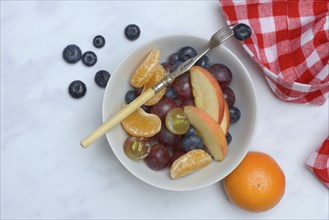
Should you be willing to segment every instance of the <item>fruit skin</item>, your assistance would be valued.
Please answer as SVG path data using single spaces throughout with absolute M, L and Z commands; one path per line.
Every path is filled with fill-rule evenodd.
M 214 118 L 217 122 L 221 122 L 224 114 L 225 100 L 221 89 L 215 78 L 205 69 L 201 67 L 197 66 L 193 66 L 190 70 L 192 89 L 193 87 L 193 94 L 194 98 L 195 106 L 205 111 Z
M 239 122 L 239 120 L 241 116 L 241 111 L 235 106 L 233 106 L 229 108 L 230 116 L 230 122 L 232 123 L 236 123 L 238 120 Z
M 197 61 L 195 65 L 202 67 L 206 69 L 208 69 L 210 65 L 210 62 L 208 56 L 205 55 L 203 56 Z
M 226 101 L 228 105 L 228 107 L 232 107 L 234 105 L 235 101 L 235 94 L 233 90 L 229 87 L 228 86 L 222 89 L 222 90 L 224 97 L 224 98 Z
M 232 136 L 231 135 L 228 131 L 226 135 L 227 144 L 229 145 L 230 144 L 232 140 Z
M 98 35 L 94 37 L 93 41 L 93 45 L 97 48 L 102 48 L 105 44 L 105 39 L 102 35 Z
M 137 98 L 137 95 L 135 90 L 128 90 L 125 95 L 125 100 L 127 104 L 128 104 Z
M 139 26 L 138 26 L 135 24 L 130 24 L 128 25 L 127 25 L 124 31 L 126 38 L 132 41 L 138 39 L 140 35 L 141 32 Z
M 197 51 L 192 47 L 191 46 L 187 46 L 182 48 L 181 48 L 178 53 L 179 60 L 183 62 L 197 55 Z
M 71 44 L 64 48 L 62 56 L 63 56 L 63 58 L 66 62 L 71 64 L 76 63 L 81 59 L 82 54 L 81 50 L 77 45 L 73 44 Z
M 94 79 L 97 85 L 102 88 L 105 88 L 111 75 L 110 74 L 108 71 L 104 70 L 102 70 L 98 71 L 95 75 L 95 78 Z
M 199 149 L 195 149 L 197 150 L 192 150 L 185 154 L 184 154 L 177 159 L 173 162 L 170 168 L 170 175 L 172 179 L 176 179 L 187 175 L 206 166 L 210 164 L 212 160 L 209 154 L 204 151 L 205 150 Z
M 191 124 L 196 130 L 198 134 L 202 139 L 204 144 L 209 150 L 215 160 L 220 161 L 224 159 L 227 153 L 227 143 L 226 138 L 220 126 L 209 114 L 202 110 L 193 106 L 187 106 L 183 109 L 185 113 L 189 119 Z
M 162 99 L 150 108 L 150 112 L 159 116 L 162 121 L 165 121 L 165 118 L 167 114 L 172 108 L 176 107 L 175 102 L 173 100 L 166 97 L 162 97 Z
M 227 134 L 229 129 L 230 123 L 230 113 L 229 108 L 227 103 L 225 102 L 224 110 L 224 114 L 220 124 L 220 126 L 225 135 Z
M 152 76 L 149 80 L 143 87 L 142 93 L 146 91 L 148 89 L 154 86 L 161 81 L 166 74 L 166 71 L 161 64 L 158 64 L 151 70 Z M 144 105 L 149 106 L 151 106 L 159 102 L 164 95 L 166 91 L 166 88 L 164 88 L 157 93 L 150 99 L 144 103 Z
M 260 212 L 268 210 L 278 204 L 285 192 L 285 184 L 286 186 L 285 176 L 281 168 L 273 158 L 267 154 L 260 152 L 250 151 L 235 170 L 223 179 L 223 187 L 229 199 L 232 203 L 245 210 L 253 212 Z
M 151 147 L 151 150 L 147 157 L 144 160 L 148 167 L 149 167 L 154 170 L 160 170 L 166 167 L 170 161 L 170 154 L 167 148 L 164 146 L 160 144 L 156 144 Z
M 94 52 L 90 51 L 88 51 L 83 54 L 81 59 L 83 64 L 89 67 L 94 66 L 96 64 L 97 60 L 97 56 Z
M 69 93 L 71 96 L 71 97 L 75 98 L 79 98 L 83 97 L 86 93 L 87 89 L 86 90 L 86 86 L 82 81 L 78 80 L 74 80 L 76 81 L 71 82 L 68 89 Z
M 132 136 L 139 137 L 152 137 L 158 133 L 161 129 L 161 123 L 162 125 L 160 118 L 156 115 L 147 113 L 140 107 L 123 120 L 122 119 L 121 123 L 125 131 Z
M 223 89 L 231 83 L 233 76 L 231 71 L 226 65 L 218 63 L 211 65 L 208 69 L 208 71 L 212 74 L 219 84 L 222 89 L 223 87 Z
M 202 139 L 198 136 L 194 134 L 189 134 L 191 135 L 183 135 L 182 140 L 182 146 L 181 146 L 186 152 L 191 150 L 198 149 L 202 149 L 203 147 L 203 143 Z
M 151 79 L 153 75 L 153 71 L 152 70 L 155 66 L 159 64 L 160 58 L 160 50 L 156 49 L 154 49 L 150 51 L 150 52 L 144 60 L 138 67 L 132 76 L 130 80 L 130 84 L 134 87 L 136 88 L 140 88 L 146 84 Z
M 247 39 L 251 36 L 252 31 L 250 27 L 247 25 L 243 23 L 241 23 L 237 25 L 233 28 L 234 36 L 235 38 L 241 41 L 243 41 Z

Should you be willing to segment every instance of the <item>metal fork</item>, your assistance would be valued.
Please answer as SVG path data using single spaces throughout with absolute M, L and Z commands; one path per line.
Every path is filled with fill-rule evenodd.
M 230 25 L 220 29 L 217 33 L 213 34 L 209 42 L 207 49 L 200 53 L 196 56 L 183 62 L 175 71 L 167 75 L 157 84 L 144 92 L 138 97 L 128 105 L 111 117 L 106 121 L 99 127 L 80 142 L 81 146 L 85 148 L 89 146 L 100 137 L 110 130 L 113 127 L 124 119 L 132 113 L 150 99 L 157 93 L 169 85 L 173 82 L 175 78 L 189 70 L 199 59 L 213 48 L 218 46 L 235 34 L 232 31 L 234 25 Z

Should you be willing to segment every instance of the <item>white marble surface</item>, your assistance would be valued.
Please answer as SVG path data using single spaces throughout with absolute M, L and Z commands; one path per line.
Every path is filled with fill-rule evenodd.
M 230 203 L 224 193 L 220 183 L 199 190 L 184 192 L 175 192 L 158 189 L 148 185 L 133 176 L 116 159 L 104 137 L 87 150 L 81 149 L 79 142 L 88 133 L 101 123 L 101 109 L 104 90 L 97 87 L 93 80 L 95 72 L 100 69 L 106 69 L 111 72 L 128 53 L 150 39 L 169 34 L 189 34 L 207 38 L 225 24 L 217 0 L 202 1 L 23 1 L 1 1 L 1 219 L 131 219 L 135 218 L 144 219 L 295 219 L 328 219 L 328 189 L 321 184 L 305 166 L 306 159 L 328 134 L 328 103 L 319 107 L 290 104 L 280 101 L 272 94 L 259 69 L 249 58 L 237 42 L 231 41 L 226 44 L 234 53 L 240 56 L 242 61 L 250 72 L 258 94 L 259 104 L 259 121 L 257 133 L 250 149 L 263 151 L 273 156 L 285 172 L 287 184 L 285 196 L 276 207 L 266 212 L 256 214 L 243 211 Z M 76 43 L 84 50 L 95 50 L 100 60 L 95 66 L 90 68 L 84 67 L 81 62 L 75 65 L 69 65 L 64 62 L 61 55 L 63 48 L 70 43 Z M 80 79 L 87 83 L 88 90 L 87 94 L 82 100 L 74 100 L 68 95 L 67 86 L 73 79 Z M 143 32 L 137 41 L 129 42 L 124 38 L 123 31 L 126 24 L 137 23 Z M 107 41 L 103 49 L 96 50 L 91 43 L 92 38 L 98 34 L 104 35 Z

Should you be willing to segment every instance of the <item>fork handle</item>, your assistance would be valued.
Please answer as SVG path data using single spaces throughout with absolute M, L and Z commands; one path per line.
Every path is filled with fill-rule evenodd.
M 88 147 L 113 127 L 124 119 L 136 110 L 156 94 L 153 90 L 152 88 L 149 88 L 133 101 L 111 117 L 107 120 L 99 127 L 82 140 L 80 143 L 83 148 L 87 148 Z

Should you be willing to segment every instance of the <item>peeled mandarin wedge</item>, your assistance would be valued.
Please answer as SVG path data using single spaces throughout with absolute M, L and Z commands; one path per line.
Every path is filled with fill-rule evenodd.
M 152 87 L 162 80 L 166 73 L 166 71 L 161 64 L 158 64 L 150 71 L 152 75 L 152 76 L 148 82 L 144 85 L 143 89 L 142 93 L 143 92 Z M 154 96 L 146 102 L 144 104 L 148 106 L 154 105 L 155 104 L 160 101 L 161 97 L 162 98 L 166 91 L 166 88 L 165 88 L 160 91 Z
M 176 179 L 180 177 L 186 176 L 186 175 L 205 167 L 211 163 L 212 159 L 210 155 L 203 150 L 201 149 L 194 149 L 196 150 L 192 150 L 181 156 L 173 162 L 173 163 L 170 169 L 170 174 L 171 178 Z
M 160 51 L 156 49 L 153 49 L 142 63 L 137 69 L 133 75 L 130 80 L 131 85 L 137 88 L 141 88 L 144 85 L 151 79 L 152 75 L 152 71 L 151 71 L 155 66 L 159 64 L 160 58 Z
M 121 123 L 126 132 L 133 136 L 138 137 L 151 137 L 158 133 L 160 131 L 161 127 L 161 120 L 158 116 L 154 114 L 150 114 L 146 112 L 141 108 L 138 108 L 137 110 L 128 116 L 128 117 L 121 121 Z

